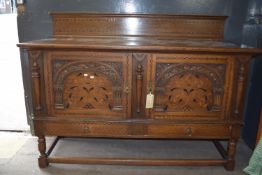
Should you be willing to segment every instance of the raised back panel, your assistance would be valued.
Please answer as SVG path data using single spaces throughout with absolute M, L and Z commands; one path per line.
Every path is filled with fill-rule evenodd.
M 51 13 L 53 20 L 53 33 L 54 37 L 74 37 L 97 36 L 132 36 L 155 37 L 163 37 L 183 39 L 200 39 L 223 40 L 225 16 L 206 16 L 184 15 L 174 15 L 130 14 L 99 14 L 77 13 Z

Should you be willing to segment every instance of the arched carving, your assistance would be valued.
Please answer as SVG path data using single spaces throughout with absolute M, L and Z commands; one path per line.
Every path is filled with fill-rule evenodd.
M 220 111 L 222 103 L 223 98 L 224 84 L 226 65 L 222 64 L 192 64 L 170 63 L 158 63 L 156 66 L 156 83 L 155 92 L 156 96 L 155 105 L 155 111 L 184 111 L 197 111 L 201 112 L 214 111 Z
M 86 110 L 98 108 L 100 109 L 117 110 L 121 110 L 122 80 L 122 62 L 96 62 L 76 61 L 72 62 L 66 61 L 57 61 L 53 63 L 53 77 L 54 91 L 55 109 L 68 109 L 72 108 L 77 109 L 81 108 Z
M 72 62 L 68 62 L 70 63 L 64 62 L 64 65 L 61 66 L 59 70 L 55 71 L 54 82 L 57 84 L 62 84 L 63 82 L 66 78 L 69 75 L 73 72 L 76 72 L 88 70 L 95 71 L 105 75 L 107 77 L 113 82 L 116 83 L 121 84 L 121 80 L 122 72 L 122 68 L 121 63 L 117 62 L 97 62 L 76 61 Z M 58 62 L 54 64 L 56 65 L 57 64 L 62 64 Z

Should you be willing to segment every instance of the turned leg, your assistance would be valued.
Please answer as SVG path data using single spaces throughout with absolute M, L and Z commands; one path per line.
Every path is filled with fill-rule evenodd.
M 39 158 L 38 159 L 39 166 L 40 168 L 44 168 L 48 166 L 47 156 L 46 153 L 46 141 L 44 136 L 38 136 L 38 147 L 40 154 Z
M 228 143 L 227 154 L 227 162 L 225 166 L 225 169 L 230 171 L 231 169 L 231 171 L 234 170 L 235 164 L 235 156 L 236 150 L 237 140 L 235 139 L 230 139 Z

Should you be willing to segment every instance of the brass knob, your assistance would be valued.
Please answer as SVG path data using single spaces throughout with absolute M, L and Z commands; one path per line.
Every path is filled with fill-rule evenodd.
M 126 86 L 124 91 L 126 92 L 124 93 L 128 93 L 129 92 L 129 88 L 130 87 Z
M 185 133 L 186 135 L 191 137 L 192 135 L 192 128 L 187 128 L 185 131 Z
M 124 92 L 128 94 L 129 92 L 129 87 L 127 83 L 126 83 L 124 87 Z
M 153 90 L 152 85 L 152 83 L 151 79 L 148 83 L 148 92 L 150 93 L 151 92 L 152 94 L 152 88 Z

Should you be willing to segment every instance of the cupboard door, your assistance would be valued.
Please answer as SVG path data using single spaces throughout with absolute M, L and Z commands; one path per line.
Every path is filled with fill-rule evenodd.
M 130 106 L 130 94 L 127 92 L 131 82 L 128 77 L 129 63 L 128 54 L 121 53 L 89 52 L 60 52 L 47 52 L 45 62 L 46 71 L 45 73 L 48 98 L 47 100 L 49 113 L 53 116 L 68 117 L 66 116 L 101 118 L 125 118 L 129 116 Z
M 186 120 L 190 119 L 195 120 L 225 120 L 226 115 L 230 113 L 228 107 L 230 106 L 233 77 L 233 69 L 234 65 L 233 58 L 229 56 L 206 55 L 174 54 L 153 54 L 152 75 L 153 94 L 155 95 L 154 102 L 154 106 L 150 113 L 150 117 L 156 119 L 175 119 Z

